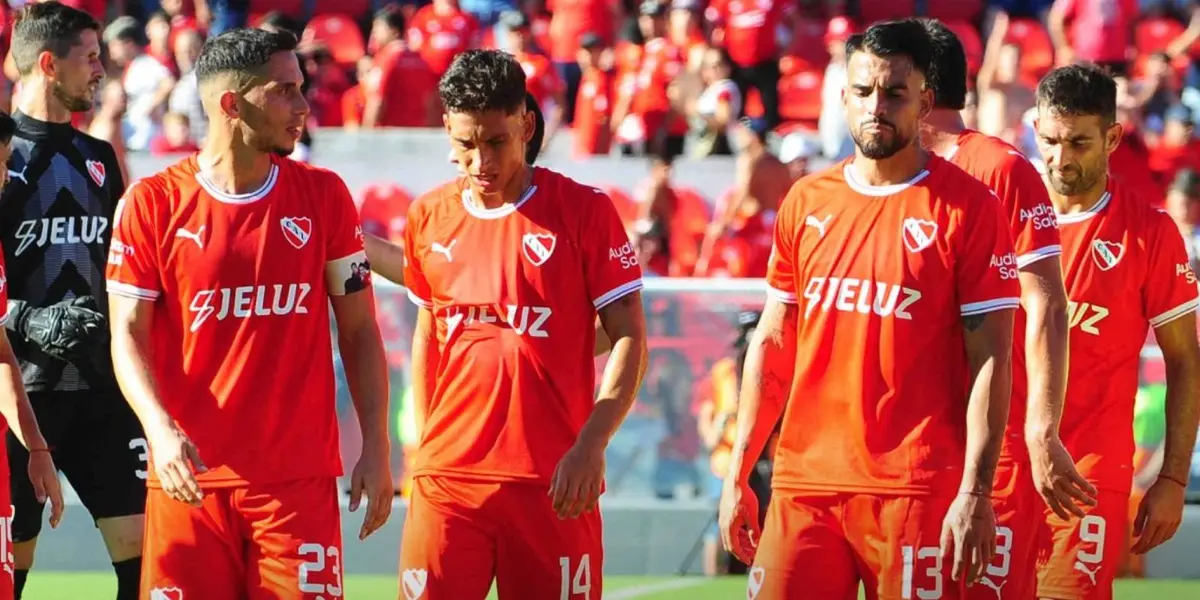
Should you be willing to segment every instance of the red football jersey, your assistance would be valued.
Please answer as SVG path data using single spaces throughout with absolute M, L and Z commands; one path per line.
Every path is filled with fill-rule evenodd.
M 1004 276 L 1004 266 L 1016 261 L 1006 218 L 992 191 L 957 167 L 931 156 L 925 169 L 907 183 L 877 188 L 860 182 L 851 159 L 796 182 L 779 210 L 768 276 L 772 296 L 799 305 L 796 368 L 776 455 L 774 485 L 783 489 L 869 493 L 951 493 L 960 483 L 964 458 L 970 377 L 960 318 L 1019 306 L 1018 281 Z
M 1016 279 L 1018 270 L 1045 258 L 1058 258 L 1062 251 L 1054 210 L 1041 177 L 1034 166 L 1016 149 L 1000 139 L 974 131 L 968 130 L 961 133 L 956 144 L 945 157 L 994 191 L 1000 200 L 1003 211 L 1007 216 L 1016 254 L 1015 264 L 1002 265 L 1002 276 Z M 1024 429 L 1027 406 L 1026 364 L 1024 355 L 1026 316 L 1023 310 L 1018 310 L 1015 319 L 1012 358 L 1013 371 L 1011 403 L 1006 435 L 1005 451 L 1022 457 L 1025 452 Z
M 451 182 L 423 196 L 410 208 L 405 246 L 406 258 L 405 279 L 412 301 L 434 313 L 441 356 L 414 474 L 447 474 L 488 480 L 549 482 L 557 463 L 573 443 L 592 410 L 595 390 L 594 325 L 598 309 L 642 287 L 641 271 L 624 228 L 610 199 L 602 192 L 545 169 L 536 168 L 531 189 L 515 204 L 489 210 L 474 205 L 464 179 Z
M 199 169 L 195 155 L 131 186 L 118 207 L 107 271 L 109 293 L 155 303 L 151 366 L 164 408 L 193 441 L 210 471 L 197 477 L 203 486 L 218 487 L 336 475 L 341 473 L 334 395 L 331 331 L 327 297 L 369 289 L 370 276 L 355 207 L 345 184 L 334 173 L 284 158 L 274 159 L 269 177 L 259 191 L 233 196 L 220 192 Z M 158 486 L 152 469 L 149 485 Z
M 1139 370 L 1139 358 L 1150 327 L 1159 327 L 1197 309 L 1197 283 L 1178 229 L 1166 214 L 1150 207 L 1144 199 L 1132 195 L 1127 186 L 1109 178 L 1107 194 L 1089 211 L 1057 216 L 1064 249 L 1063 268 L 1069 301 L 1070 361 L 1067 395 L 1061 427 L 1061 437 L 1077 463 L 1080 473 L 1100 489 L 1128 493 L 1131 487 L 1134 448 L 1133 420 Z

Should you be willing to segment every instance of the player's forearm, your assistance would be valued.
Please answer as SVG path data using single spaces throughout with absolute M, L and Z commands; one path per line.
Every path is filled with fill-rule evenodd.
M 390 281 L 399 285 L 404 285 L 404 251 L 399 245 L 370 234 L 364 234 L 364 248 L 372 271 Z
M 388 438 L 387 426 L 388 420 L 388 387 L 387 366 L 383 344 L 377 327 L 362 327 L 357 331 L 346 334 L 339 334 L 339 351 L 341 355 L 353 404 L 355 408 L 364 444 L 386 442 Z
M 426 309 L 419 309 L 412 347 L 412 392 L 414 414 L 418 432 L 423 431 L 425 420 L 432 403 L 435 386 L 437 369 L 440 359 L 440 350 L 438 346 L 431 312 Z
M 785 408 L 794 375 L 798 310 L 795 305 L 788 305 L 772 300 L 768 304 L 748 345 L 739 394 L 735 438 L 731 455 L 731 463 L 735 468 L 729 474 L 741 483 L 746 482 L 763 452 Z
M 19 364 L 10 346 L 5 342 L 0 350 L 0 413 L 6 421 L 13 433 L 26 448 L 47 448 L 47 443 L 42 434 L 24 388 Z
M 966 455 L 960 491 L 990 496 L 1006 427 L 1011 391 L 1011 368 L 1012 332 L 1014 311 L 1003 310 L 984 314 L 963 317 L 964 339 L 972 381 L 967 409 Z
M 1028 443 L 1042 442 L 1057 437 L 1061 420 L 1067 382 L 1068 364 L 1068 323 L 1065 293 L 1060 289 L 1058 294 L 1034 293 L 1024 304 L 1027 316 L 1025 345 L 1026 371 L 1028 386 L 1027 413 L 1024 435 Z
M 606 447 L 632 407 L 646 370 L 648 353 L 645 332 L 643 327 L 640 333 L 634 332 L 616 337 L 612 342 L 612 348 L 602 376 L 599 394 L 591 414 L 580 431 L 579 439 L 581 443 Z
M 159 426 L 172 426 L 172 419 L 163 407 L 151 371 L 149 359 L 150 340 L 118 325 L 114 324 L 112 331 L 111 349 L 113 357 L 114 371 L 119 387 L 130 406 L 147 432 L 154 430 Z
M 1200 424 L 1200 357 L 1195 353 L 1189 353 L 1183 356 L 1164 356 L 1167 385 L 1165 415 L 1166 432 L 1163 462 L 1159 475 L 1183 483 L 1188 481 L 1198 428 Z

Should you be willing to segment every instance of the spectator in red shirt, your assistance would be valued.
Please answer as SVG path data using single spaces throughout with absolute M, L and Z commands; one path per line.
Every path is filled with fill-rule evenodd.
M 461 52 L 478 46 L 481 29 L 475 18 L 460 9 L 457 0 L 433 0 L 432 4 L 420 8 L 413 17 L 408 30 L 408 46 L 421 56 L 439 78 L 448 68 L 454 57 Z
M 150 16 L 145 27 L 145 31 L 148 42 L 146 52 L 172 71 L 173 76 L 178 77 L 179 73 L 174 59 L 172 41 L 172 28 L 169 16 L 165 12 L 157 11 Z
M 657 152 L 678 156 L 683 153 L 684 141 L 688 126 L 672 97 L 672 85 L 683 68 L 682 52 L 665 39 L 667 6 L 655 0 L 646 0 L 640 6 L 638 24 L 645 41 L 636 74 L 632 81 L 633 88 L 629 94 L 622 92 L 614 116 L 615 136 L 623 146 L 622 151 L 625 155 L 635 154 L 653 144 L 662 144 Z
M 1194 120 L 1191 111 L 1185 106 L 1177 104 L 1166 111 L 1163 133 L 1150 147 L 1149 167 L 1159 185 L 1164 189 L 1172 182 L 1180 170 L 1185 169 L 1200 171 L 1200 142 L 1194 138 Z
M 1138 0 L 1056 0 L 1049 14 L 1048 21 L 1049 32 L 1056 49 L 1056 60 L 1061 64 L 1083 61 L 1095 63 L 1110 70 L 1114 75 L 1128 75 L 1128 54 L 1133 38 L 1133 27 L 1139 15 Z
M 366 103 L 365 86 L 373 68 L 372 57 L 364 56 L 356 63 L 356 78 L 357 84 L 348 90 L 342 95 L 341 104 L 343 127 L 350 129 L 356 129 L 361 125 Z
M 546 0 L 546 6 L 552 14 L 549 29 L 550 45 L 547 49 L 551 60 L 555 65 L 565 85 L 565 96 L 567 107 L 563 120 L 570 125 L 574 120 L 574 109 L 582 75 L 576 59 L 583 34 L 591 32 L 599 36 L 607 48 L 615 45 L 617 27 L 624 17 L 624 11 L 621 0 Z
M 581 36 L 578 60 L 582 76 L 575 109 L 576 117 L 573 127 L 574 135 L 574 154 L 578 158 L 594 155 L 607 155 L 611 150 L 612 139 L 611 130 L 611 120 L 615 96 L 615 76 L 613 72 L 611 51 L 606 48 L 603 39 L 598 35 L 590 32 Z
M 545 116 L 545 132 L 542 149 L 548 147 L 562 122 L 565 102 L 565 89 L 557 71 L 548 58 L 538 51 L 532 37 L 531 22 L 527 16 L 517 11 L 510 11 L 501 16 L 500 25 L 506 32 L 506 46 L 522 66 L 526 76 L 527 91 L 534 99 Z
M 373 59 L 373 66 L 365 81 L 364 91 L 365 105 L 361 124 L 363 128 L 386 127 L 429 127 L 440 125 L 440 106 L 436 93 L 438 75 L 424 57 L 406 46 L 401 34 L 404 29 L 404 18 L 399 10 L 385 9 L 378 12 L 372 26 L 371 37 L 373 45 L 378 49 Z M 415 26 L 409 29 L 411 39 Z M 426 21 L 426 26 L 434 21 Z
M 706 16 L 714 25 L 713 41 L 724 46 L 738 67 L 735 78 L 745 99 L 751 87 L 759 92 L 767 125 L 773 129 L 779 122 L 779 106 L 778 85 L 781 75 L 779 66 L 780 48 L 777 32 L 782 28 L 788 31 L 794 30 L 794 3 L 783 0 L 713 0 L 706 12 Z
M 709 47 L 703 28 L 700 11 L 702 7 L 700 0 L 671 0 L 668 27 L 668 40 L 682 51 L 688 71 L 697 71 L 703 60 L 704 51 Z
M 162 131 L 151 140 L 150 149 L 151 153 L 158 156 L 174 154 L 198 152 L 199 148 L 191 136 L 191 127 L 188 117 L 181 113 L 168 112 L 164 115 Z

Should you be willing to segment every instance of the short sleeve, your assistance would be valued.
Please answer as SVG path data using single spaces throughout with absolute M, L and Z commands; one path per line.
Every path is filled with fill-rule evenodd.
M 371 269 L 364 250 L 362 230 L 356 208 L 350 193 L 343 180 L 332 173 L 326 173 L 330 180 L 326 205 L 326 252 L 325 273 L 327 289 L 330 296 L 340 296 L 358 292 L 369 288 L 371 283 Z
M 962 214 L 963 223 L 956 240 L 955 287 L 962 317 L 1018 308 L 1020 292 L 1017 270 L 1017 260 L 1008 226 L 999 202 L 989 196 L 967 205 Z
M 157 300 L 161 292 L 161 273 L 159 269 L 153 204 L 155 188 L 147 182 L 134 182 L 117 204 L 106 270 L 106 290 L 111 294 L 149 301 Z
M 0 251 L 0 311 L 3 311 L 3 315 L 0 318 L 0 326 L 4 325 L 8 320 L 11 314 L 8 308 L 8 294 L 7 275 L 2 251 Z
M 795 246 L 797 238 L 798 211 L 799 197 L 799 184 L 794 186 L 782 204 L 775 220 L 771 251 L 768 261 L 767 275 L 768 295 L 777 300 L 790 304 L 797 304 L 798 298 L 795 277 Z
M 1017 259 L 1017 268 L 1023 268 L 1045 258 L 1061 256 L 1062 248 L 1055 213 L 1044 184 L 1035 167 L 1027 160 L 1014 152 L 1007 155 L 1004 168 L 998 170 L 992 186 L 1009 214 L 1009 224 Z
M 419 199 L 410 206 L 406 226 L 404 232 L 404 283 L 406 287 L 408 296 L 412 302 L 423 308 L 429 309 L 433 308 L 431 288 L 423 271 L 421 262 L 417 256 L 422 247 L 419 242 L 420 234 L 420 228 L 425 220 L 421 213 L 424 209 L 424 203 L 423 199 Z
M 593 191 L 593 197 L 582 200 L 590 206 L 590 214 L 582 221 L 581 252 L 583 256 L 585 284 L 595 309 L 599 310 L 617 300 L 643 288 L 642 271 L 632 243 L 627 235 L 625 227 L 608 195 L 598 189 Z
M 1148 257 L 1143 297 L 1144 309 L 1151 327 L 1157 328 L 1198 309 L 1198 290 L 1196 276 L 1191 267 L 1181 235 L 1165 213 L 1155 211 L 1151 219 L 1152 226 L 1147 246 Z

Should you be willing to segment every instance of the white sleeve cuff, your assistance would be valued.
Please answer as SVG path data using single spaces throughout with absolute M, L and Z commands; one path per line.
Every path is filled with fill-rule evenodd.
M 431 301 L 422 298 L 415 294 L 410 288 L 406 288 L 408 299 L 421 308 L 432 309 L 433 305 Z
M 965 304 L 960 306 L 961 316 L 970 316 L 1008 309 L 1015 309 L 1019 307 L 1019 298 L 1014 297 L 1010 298 L 1001 298 Z
M 1017 265 L 1018 269 L 1022 269 L 1043 259 L 1061 255 L 1062 251 L 1061 245 L 1051 245 L 1042 247 L 1021 255 L 1017 257 Z
M 617 287 L 594 299 L 593 303 L 596 310 L 599 310 L 619 299 L 629 294 L 637 291 L 643 289 L 643 282 L 640 277 Z
M 106 290 L 111 294 L 142 300 L 153 301 L 157 299 L 160 295 L 159 291 L 144 288 L 114 280 L 106 280 Z
M 768 297 L 784 303 L 793 305 L 798 304 L 798 297 L 793 293 L 788 292 L 772 287 L 768 287 L 767 293 Z
M 1178 306 L 1162 313 L 1150 319 L 1149 323 L 1153 328 L 1157 328 L 1181 317 L 1191 312 L 1195 312 L 1200 304 L 1200 299 L 1194 298 Z

